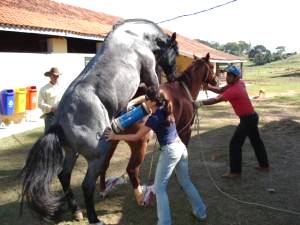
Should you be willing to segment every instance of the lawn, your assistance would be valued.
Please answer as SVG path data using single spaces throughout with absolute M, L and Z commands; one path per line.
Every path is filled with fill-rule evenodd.
M 300 225 L 300 180 L 300 151 L 300 54 L 282 61 L 258 67 L 246 65 L 244 78 L 251 97 L 257 96 L 260 89 L 265 89 L 265 96 L 253 99 L 253 103 L 260 116 L 260 131 L 268 152 L 272 171 L 268 173 L 257 172 L 254 168 L 257 164 L 251 145 L 247 139 L 243 149 L 243 177 L 238 180 L 224 180 L 221 176 L 228 168 L 228 144 L 238 120 L 227 103 L 199 108 L 200 121 L 199 126 L 194 125 L 192 139 L 189 148 L 189 163 L 191 178 L 202 196 L 208 208 L 209 217 L 207 222 L 199 223 L 192 217 L 189 204 L 173 175 L 169 185 L 169 194 L 174 225 L 191 225 L 195 224 L 220 225 Z M 18 176 L 30 147 L 41 133 L 43 129 L 39 128 L 27 132 L 0 139 L 0 191 L 0 225 L 11 225 L 26 224 L 35 225 L 44 224 L 26 210 L 23 217 L 18 218 L 20 186 Z M 156 224 L 156 207 L 140 207 L 136 205 L 130 184 L 119 185 L 106 199 L 101 199 L 96 192 L 95 196 L 97 212 L 100 218 L 108 224 L 139 225 L 151 225 Z M 129 155 L 129 148 L 123 142 L 118 148 L 113 158 L 108 172 L 109 176 L 119 176 L 124 174 Z M 72 177 L 72 186 L 80 204 L 84 208 L 81 187 L 86 168 L 86 162 L 80 157 Z M 141 178 L 144 184 L 148 181 L 153 145 L 151 145 L 141 170 Z M 87 220 L 80 222 L 73 221 L 71 213 L 66 213 L 58 225 L 78 225 L 87 224 Z M 54 181 L 54 189 L 60 190 L 58 182 Z M 158 152 L 154 151 L 154 162 L 157 162 Z

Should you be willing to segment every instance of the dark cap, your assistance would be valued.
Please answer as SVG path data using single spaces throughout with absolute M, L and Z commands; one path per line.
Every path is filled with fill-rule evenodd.
M 240 76 L 241 75 L 240 70 L 240 69 L 232 65 L 227 67 L 223 70 L 226 72 L 232 75 L 236 76 Z

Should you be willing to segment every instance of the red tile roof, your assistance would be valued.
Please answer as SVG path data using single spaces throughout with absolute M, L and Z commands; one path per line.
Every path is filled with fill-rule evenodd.
M 101 37 L 105 37 L 107 33 L 111 30 L 111 26 L 121 19 L 120 17 L 113 16 L 102 13 L 95 12 L 90 10 L 64 4 L 55 2 L 50 0 L 0 0 L 0 24 L 32 29 L 38 29 L 57 31 L 63 31 L 76 34 L 89 35 Z
M 6 27 L 23 29 L 28 30 L 38 30 L 54 32 L 60 32 L 72 34 L 102 38 L 105 37 L 110 30 L 113 24 L 122 19 L 120 17 L 108 15 L 104 13 L 97 12 L 49 0 L 0 0 L 0 27 Z M 215 60 L 225 61 L 236 60 L 243 60 L 242 58 L 216 50 L 194 40 L 192 40 L 177 34 L 177 39 L 179 46 L 180 53 L 189 57 L 190 57 L 194 54 L 198 56 L 203 56 L 208 52 L 210 52 L 211 58 Z
M 204 57 L 209 51 L 210 55 L 210 58 L 216 61 L 241 61 L 245 60 L 241 57 L 226 53 L 222 51 L 217 50 L 201 43 L 195 40 L 193 40 L 177 34 L 176 38 L 179 45 L 179 49 L 181 54 L 186 56 L 191 57 L 195 55 L 199 57 Z

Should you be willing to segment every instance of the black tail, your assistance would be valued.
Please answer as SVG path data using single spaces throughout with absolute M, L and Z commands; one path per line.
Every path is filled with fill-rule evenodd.
M 24 200 L 26 200 L 28 206 L 42 217 L 46 219 L 54 219 L 60 211 L 63 202 L 63 198 L 54 195 L 50 189 L 50 185 L 53 178 L 61 171 L 64 159 L 64 155 L 62 147 L 63 133 L 62 128 L 58 125 L 53 125 L 46 134 L 39 138 L 37 142 L 33 146 L 30 151 L 24 167 L 21 172 L 22 178 L 22 188 L 20 208 L 21 215 L 22 212 Z

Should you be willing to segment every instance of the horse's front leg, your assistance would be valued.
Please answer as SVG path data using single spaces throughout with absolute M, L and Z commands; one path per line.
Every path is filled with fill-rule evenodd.
M 134 189 L 134 194 L 138 205 L 143 205 L 144 203 L 144 197 L 140 184 L 139 174 L 140 172 L 140 167 L 145 158 L 145 154 L 147 147 L 148 143 L 148 139 L 144 137 L 144 139 L 134 142 L 128 142 L 129 145 L 131 150 L 131 156 L 126 170 L 128 174 L 129 178 Z
M 75 164 L 78 157 L 78 155 L 73 153 L 74 152 L 66 151 L 66 153 L 63 168 L 59 175 L 58 176 L 59 179 L 68 202 L 68 205 L 74 216 L 76 220 L 81 221 L 79 220 L 83 220 L 83 215 L 80 208 L 77 203 L 74 197 L 74 195 L 71 188 L 70 187 L 71 174 Z
M 111 159 L 119 142 L 120 141 L 112 141 L 110 150 L 109 151 L 104 163 L 103 170 L 100 174 L 100 195 L 101 197 L 105 197 L 107 195 L 106 188 L 106 172 L 109 166 L 110 162 Z

